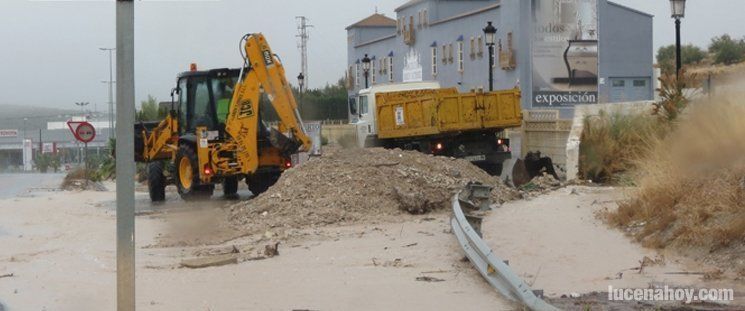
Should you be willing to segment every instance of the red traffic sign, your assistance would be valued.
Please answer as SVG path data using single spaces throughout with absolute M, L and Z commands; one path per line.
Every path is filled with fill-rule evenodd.
M 83 121 L 68 121 L 67 124 L 75 138 L 79 141 L 87 144 L 95 139 L 96 134 L 95 129 L 91 123 Z

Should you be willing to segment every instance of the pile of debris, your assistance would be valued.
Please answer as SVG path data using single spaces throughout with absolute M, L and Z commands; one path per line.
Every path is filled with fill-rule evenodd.
M 72 171 L 66 175 L 60 187 L 63 191 L 96 191 L 103 192 L 108 190 L 104 185 L 99 182 L 90 180 L 89 176 L 84 169 L 79 168 Z
M 406 214 L 422 214 L 447 208 L 453 195 L 470 182 L 478 182 L 493 187 L 491 201 L 501 203 L 519 198 L 517 191 L 504 185 L 500 179 L 489 175 L 466 160 L 427 155 L 413 151 L 391 150 L 373 148 L 369 149 L 327 149 L 322 157 L 316 158 L 284 173 L 275 186 L 251 201 L 238 203 L 230 208 L 230 221 L 235 228 L 244 232 L 260 232 L 267 230 L 298 229 L 333 224 L 380 221 L 384 219 L 394 219 Z
M 539 195 L 544 194 L 563 187 L 562 181 L 557 180 L 554 176 L 544 173 L 534 178 L 529 182 L 519 187 L 518 189 L 523 196 L 530 197 Z

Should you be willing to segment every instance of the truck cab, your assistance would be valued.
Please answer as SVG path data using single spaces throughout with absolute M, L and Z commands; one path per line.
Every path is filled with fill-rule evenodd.
M 354 125 L 356 130 L 358 146 L 362 148 L 380 146 L 377 136 L 376 115 L 376 108 L 375 97 L 379 93 L 416 90 L 431 89 L 441 89 L 440 83 L 433 81 L 426 81 L 424 82 L 416 82 L 375 85 L 369 88 L 360 90 L 357 94 L 350 96 L 349 101 L 350 124 Z

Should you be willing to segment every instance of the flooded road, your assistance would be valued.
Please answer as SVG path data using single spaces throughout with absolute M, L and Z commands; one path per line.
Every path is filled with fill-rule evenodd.
M 55 174 L 0 174 L 0 199 L 7 199 L 23 195 L 35 189 L 54 188 L 58 188 L 64 177 L 64 174 L 59 173 Z

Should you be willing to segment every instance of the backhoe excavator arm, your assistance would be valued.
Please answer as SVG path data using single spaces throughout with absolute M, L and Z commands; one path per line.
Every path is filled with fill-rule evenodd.
M 286 78 L 284 69 L 280 61 L 272 52 L 264 36 L 260 33 L 247 35 L 242 39 L 244 55 L 244 66 L 235 88 L 226 122 L 226 132 L 235 140 L 237 159 L 244 173 L 254 172 L 258 168 L 259 164 L 257 139 L 259 127 L 259 102 L 262 91 L 267 94 L 280 119 L 280 130 L 289 132 L 289 143 L 282 146 L 284 153 L 294 153 L 298 151 L 308 151 L 311 147 L 311 140 L 304 131 L 292 90 Z

